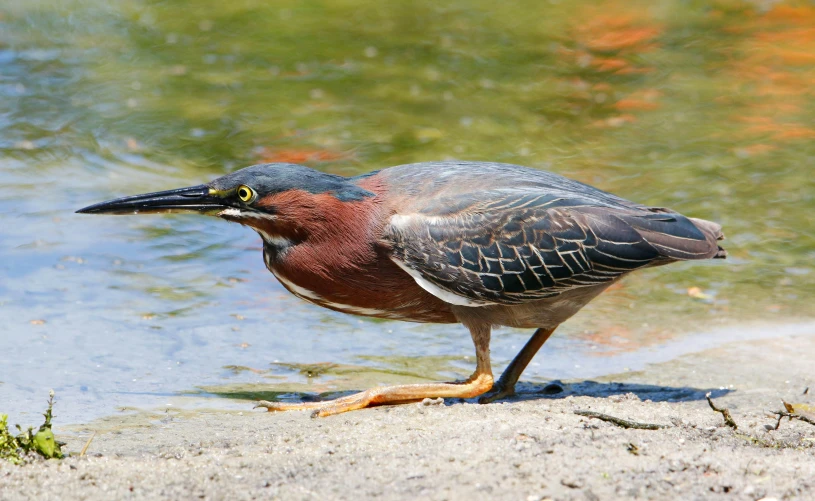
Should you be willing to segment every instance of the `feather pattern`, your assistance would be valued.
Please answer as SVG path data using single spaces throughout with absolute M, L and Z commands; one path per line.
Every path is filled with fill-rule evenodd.
M 422 278 L 434 286 L 468 300 L 473 305 L 503 304 L 512 305 L 556 296 L 568 290 L 604 284 L 639 268 L 663 264 L 678 260 L 717 257 L 718 225 L 701 229 L 688 218 L 666 209 L 645 207 L 593 189 L 604 196 L 596 197 L 586 196 L 585 184 L 581 194 L 559 189 L 545 190 L 540 187 L 487 190 L 434 199 L 413 213 L 393 216 L 384 231 L 383 240 L 392 250 L 391 257 L 401 266 L 418 272 Z

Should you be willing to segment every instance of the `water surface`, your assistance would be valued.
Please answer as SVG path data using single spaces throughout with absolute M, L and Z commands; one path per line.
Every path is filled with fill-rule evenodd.
M 201 217 L 94 217 L 73 214 L 77 208 L 115 196 L 197 184 L 244 166 L 267 161 L 300 161 L 329 172 L 350 175 L 401 163 L 452 158 L 511 162 L 558 172 L 637 201 L 721 222 L 727 235 L 728 261 L 685 263 L 634 274 L 560 329 L 524 378 L 591 378 L 704 346 L 711 335 L 722 342 L 739 339 L 738 329 L 718 338 L 718 327 L 756 320 L 772 326 L 811 316 L 815 246 L 815 56 L 815 7 L 806 2 L 686 1 L 460 2 L 286 1 L 194 2 L 8 0 L 0 8 L 0 407 L 16 421 L 34 421 L 52 387 L 58 394 L 58 420 L 85 421 L 126 406 L 247 404 L 214 396 L 258 384 L 298 391 L 330 391 L 339 377 L 345 386 L 465 375 L 472 369 L 471 342 L 463 327 L 373 321 L 322 310 L 291 297 L 263 267 L 259 238 L 244 228 Z M 529 333 L 509 329 L 496 332 L 493 353 L 499 369 L 521 347 Z M 295 364 L 338 364 L 318 377 Z M 181 398 L 202 391 L 207 398 Z

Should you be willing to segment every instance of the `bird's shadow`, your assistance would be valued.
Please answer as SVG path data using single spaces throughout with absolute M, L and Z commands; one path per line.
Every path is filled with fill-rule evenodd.
M 599 382 L 590 380 L 567 382 L 557 380 L 546 383 L 528 382 L 519 382 L 516 388 L 516 394 L 495 402 L 513 402 L 548 399 L 559 399 L 571 396 L 585 396 L 599 398 L 631 394 L 644 401 L 661 402 L 682 402 L 704 400 L 707 393 L 714 397 L 721 397 L 734 391 L 722 388 L 696 388 L 684 386 L 670 386 L 615 382 Z M 252 401 L 262 400 L 288 402 L 309 401 L 307 402 L 324 401 L 355 393 L 357 391 L 331 391 L 322 393 L 240 389 L 227 387 L 220 388 L 207 387 L 206 391 L 196 392 L 196 396 L 207 396 Z M 477 401 L 477 399 L 446 399 L 445 404 L 464 401 Z
M 590 380 L 576 381 L 565 383 L 558 380 L 547 383 L 519 382 L 516 387 L 516 394 L 505 400 L 510 401 L 520 401 L 540 399 L 557 399 L 572 396 L 585 396 L 599 398 L 606 398 L 611 396 L 633 394 L 639 399 L 644 401 L 649 400 L 653 402 L 676 402 L 705 400 L 705 395 L 710 393 L 712 397 L 720 397 L 734 391 L 722 388 L 696 388 L 685 386 L 670 386 L 616 382 L 599 382 Z

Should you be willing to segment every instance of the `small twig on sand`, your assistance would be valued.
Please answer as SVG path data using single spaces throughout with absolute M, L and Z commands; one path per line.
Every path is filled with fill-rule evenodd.
M 573 412 L 578 415 L 598 419 L 615 424 L 616 425 L 624 428 L 652 430 L 664 429 L 671 426 L 666 425 L 647 423 L 642 423 L 631 421 L 600 413 L 592 411 L 582 410 L 577 410 Z
M 781 414 L 780 413 L 777 417 L 777 422 L 774 428 L 772 429 L 777 431 L 780 427 L 780 424 L 784 416 Z
M 85 456 L 86 453 L 90 445 L 96 434 L 96 432 L 94 432 L 89 438 L 88 440 L 81 450 L 80 454 L 78 455 L 81 457 Z
M 732 417 L 728 409 L 724 408 L 720 409 L 715 406 L 711 398 L 711 394 L 709 391 L 705 396 L 712 410 L 722 414 L 726 425 L 734 429 L 734 430 L 738 428 L 738 426 Z
M 776 430 L 779 428 L 781 420 L 785 417 L 789 418 L 789 420 L 796 419 L 810 424 L 815 426 L 815 418 L 804 415 L 797 413 L 792 405 L 782 400 L 783 403 L 786 410 L 784 411 L 773 411 L 772 413 L 779 417 L 775 428 Z
M 808 423 L 815 426 L 815 419 L 810 418 L 806 416 L 794 413 L 789 413 L 781 411 L 772 412 L 780 417 L 787 417 L 791 419 L 789 420 L 796 419 Z

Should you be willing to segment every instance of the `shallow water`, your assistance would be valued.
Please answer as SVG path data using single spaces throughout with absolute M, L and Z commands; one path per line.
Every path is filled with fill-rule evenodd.
M 116 196 L 197 184 L 237 168 L 264 161 L 297 161 L 346 176 L 406 162 L 452 158 L 504 161 L 553 170 L 646 204 L 666 206 L 725 225 L 727 262 L 685 263 L 635 274 L 560 329 L 525 378 L 587 378 L 637 367 L 660 357 L 755 334 L 715 330 L 720 325 L 761 320 L 773 324 L 811 315 L 815 245 L 815 90 L 815 7 L 805 2 L 529 2 L 498 6 L 491 2 L 317 2 L 197 2 L 193 10 L 184 2 L 10 1 L 0 4 L 0 409 L 17 421 L 33 422 L 52 387 L 58 394 L 57 416 L 64 422 L 86 421 L 122 406 L 194 405 L 244 406 L 230 399 L 177 399 L 205 388 L 209 397 L 260 382 L 287 391 L 331 392 L 336 377 L 360 388 L 373 382 L 459 376 L 471 370 L 471 344 L 464 328 L 366 320 L 319 309 L 291 297 L 263 268 L 258 237 L 244 228 L 201 217 L 94 217 L 73 214 L 78 207 Z M 499 368 L 511 358 L 530 333 L 507 329 L 495 334 L 494 359 Z M 285 364 L 339 363 L 344 370 L 315 378 Z

